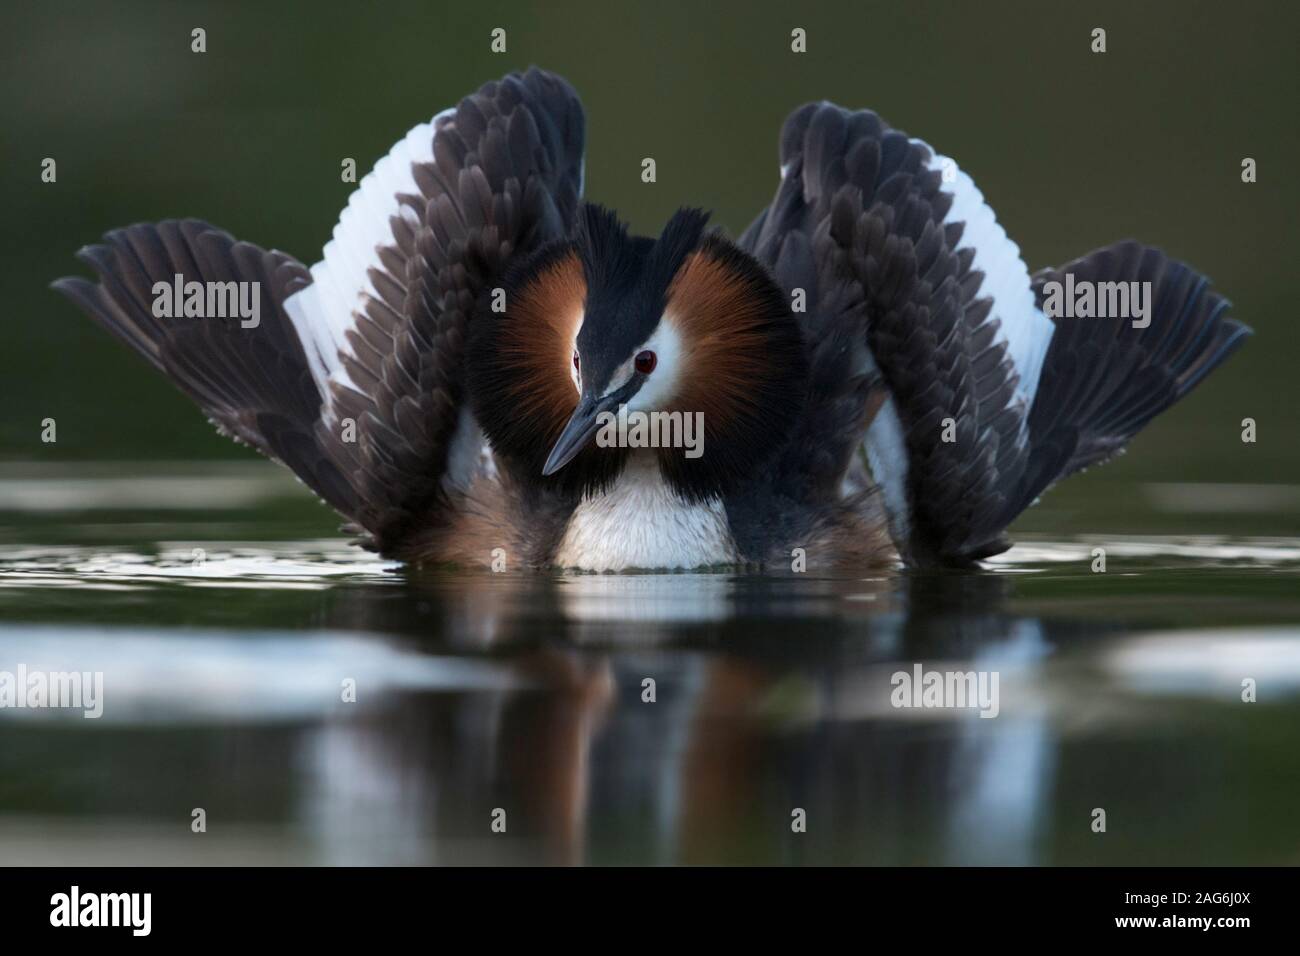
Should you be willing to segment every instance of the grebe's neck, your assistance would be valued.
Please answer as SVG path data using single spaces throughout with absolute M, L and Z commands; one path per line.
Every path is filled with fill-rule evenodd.
M 688 569 L 735 563 L 739 559 L 720 497 L 691 503 L 680 497 L 664 479 L 657 455 L 645 449 L 632 452 L 623 471 L 608 492 L 585 498 L 573 512 L 554 559 L 557 566 L 590 571 L 618 571 L 634 569 Z

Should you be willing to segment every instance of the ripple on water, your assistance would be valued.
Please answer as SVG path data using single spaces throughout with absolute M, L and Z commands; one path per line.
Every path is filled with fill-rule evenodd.
M 0 588 L 55 587 L 120 590 L 167 585 L 298 590 L 327 588 L 341 580 L 386 581 L 399 563 L 381 559 L 344 541 L 329 539 L 320 541 L 263 543 L 211 542 L 196 544 L 164 542 L 153 552 L 61 546 L 23 546 L 8 548 L 0 561 Z
M 0 588 L 49 587 L 116 589 L 172 584 L 196 587 L 327 588 L 342 580 L 391 581 L 401 562 L 386 561 L 339 538 L 282 542 L 160 542 L 154 551 L 55 545 L 12 545 L 0 555 Z M 1190 568 L 1242 564 L 1300 568 L 1300 540 L 1289 538 L 1254 538 L 1113 535 L 1062 540 L 1029 538 L 985 563 L 992 572 L 1041 572 L 1067 564 L 1087 564 L 1096 548 L 1104 547 L 1108 557 L 1153 562 L 1174 562 Z M 585 617 L 619 619 L 643 617 L 659 619 L 681 613 L 698 618 L 736 583 L 749 576 L 723 573 L 683 574 L 642 573 L 617 575 L 563 575 L 568 602 L 583 609 Z M 819 579 L 784 576 L 779 580 L 794 588 Z M 860 599 L 875 600 L 868 591 Z

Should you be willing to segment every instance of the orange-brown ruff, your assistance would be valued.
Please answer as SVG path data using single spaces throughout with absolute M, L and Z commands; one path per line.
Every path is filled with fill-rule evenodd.
M 776 195 L 734 241 L 706 230 L 706 215 L 684 207 L 655 236 L 632 236 L 614 213 L 583 199 L 586 118 L 576 92 L 560 77 L 534 69 L 491 82 L 407 133 L 361 182 L 315 265 L 244 242 L 197 218 L 115 229 L 77 254 L 98 276 L 61 278 L 53 285 L 191 398 L 220 430 L 288 468 L 343 517 L 362 545 L 403 561 L 494 567 L 695 568 L 723 563 L 777 570 L 869 569 L 896 563 L 966 566 L 1008 548 L 1008 525 L 1057 480 L 1108 459 L 1230 356 L 1250 335 L 1200 274 L 1154 248 L 1121 241 L 1032 276 L 981 193 L 955 162 L 868 111 L 812 102 L 791 113 L 780 133 Z M 1063 284 L 1146 283 L 1153 306 L 1144 323 L 1046 314 L 1051 289 Z M 261 321 L 154 314 L 155 286 L 166 288 L 181 280 L 258 289 Z M 601 447 L 599 422 L 616 411 L 702 421 L 698 457 L 679 447 Z
M 569 373 L 574 342 L 583 319 L 586 295 L 586 287 L 581 264 L 574 251 L 544 266 L 512 296 L 509 305 L 514 320 L 499 325 L 501 359 L 520 371 L 505 390 L 502 399 L 516 409 L 521 419 L 533 423 L 551 444 L 556 440 L 577 404 L 578 396 Z

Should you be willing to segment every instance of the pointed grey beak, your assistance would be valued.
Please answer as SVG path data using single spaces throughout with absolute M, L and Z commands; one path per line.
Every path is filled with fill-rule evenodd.
M 613 404 L 615 407 L 620 399 L 620 395 L 610 395 L 603 399 L 583 397 L 567 423 L 543 467 L 542 476 L 550 476 L 570 462 L 586 445 L 599 428 L 599 415 Z

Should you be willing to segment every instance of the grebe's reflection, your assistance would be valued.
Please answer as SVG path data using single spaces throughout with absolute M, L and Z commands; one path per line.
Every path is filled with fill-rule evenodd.
M 964 575 L 861 581 L 716 575 L 411 577 L 400 588 L 337 590 L 331 626 L 396 634 L 431 653 L 479 655 L 508 670 L 512 685 L 487 692 L 403 694 L 316 730 L 306 810 L 340 846 L 333 855 L 444 861 L 616 862 L 821 861 L 899 863 L 923 857 L 958 862 L 1031 862 L 1057 742 L 1048 706 L 1035 688 L 1050 645 L 1039 621 L 1008 612 L 1004 576 Z M 1000 671 L 1003 700 L 996 721 L 950 711 L 916 717 L 889 706 L 890 674 L 915 660 Z M 807 811 L 807 833 L 791 832 L 793 809 Z M 505 810 L 506 833 L 491 831 L 495 810 Z

